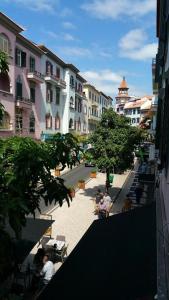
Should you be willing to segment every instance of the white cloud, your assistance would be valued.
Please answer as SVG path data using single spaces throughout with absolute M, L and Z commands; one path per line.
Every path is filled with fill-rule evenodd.
M 65 8 L 61 11 L 60 16 L 64 18 L 65 17 L 71 16 L 73 13 L 71 9 L 69 8 Z
M 154 12 L 156 8 L 156 0 L 93 0 L 89 2 L 82 5 L 82 8 L 97 18 L 102 19 L 110 18 L 115 19 L 116 19 L 123 16 L 134 17 L 140 17 L 145 15 L 151 12 Z
M 79 57 L 90 57 L 91 55 L 91 51 L 89 49 L 80 47 L 61 47 L 59 48 L 58 48 L 60 52 L 61 53 L 67 56 L 74 57 L 78 56 Z
M 44 11 L 50 13 L 54 13 L 55 11 L 55 9 L 59 2 L 59 0 L 12 0 L 12 4 L 13 3 L 20 4 L 24 6 L 29 9 L 36 11 Z M 11 2 L 10 0 L 4 0 L 7 2 Z
M 148 39 L 148 37 L 146 33 L 143 29 L 135 29 L 130 31 L 120 39 L 119 44 L 120 53 L 118 54 L 122 57 L 131 58 L 129 59 L 138 60 L 146 60 L 151 59 L 156 55 L 157 49 L 157 43 L 146 43 Z
M 47 30 L 43 31 L 44 34 L 52 38 L 58 38 L 59 36 L 59 35 L 52 31 L 45 31 Z
M 71 34 L 67 33 L 66 32 L 63 36 L 63 39 L 67 41 L 74 41 L 75 39 Z
M 104 50 L 101 50 L 99 54 L 101 56 L 105 58 L 112 58 L 112 54 Z
M 76 27 L 73 23 L 69 22 L 63 22 L 62 25 L 65 29 L 75 29 Z
M 85 72 L 81 72 L 81 74 L 86 80 L 92 84 L 99 90 L 107 94 L 108 95 L 116 95 L 118 90 L 119 85 L 122 79 L 121 75 L 118 73 L 112 72 L 112 71 L 108 69 L 103 69 L 105 70 L 96 71 L 90 70 Z
M 143 29 L 134 29 L 130 31 L 126 34 L 126 35 L 122 37 L 119 43 L 120 48 L 126 50 L 132 49 L 134 48 L 138 48 L 142 46 L 143 44 L 147 39 L 147 35 Z

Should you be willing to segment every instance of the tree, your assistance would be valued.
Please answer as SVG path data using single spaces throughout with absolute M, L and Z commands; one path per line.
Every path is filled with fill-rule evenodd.
M 3 236 L 4 244 L 1 239 L 3 249 L 1 247 L 1 253 L 7 253 L 7 256 L 0 260 L 0 282 L 4 279 L 4 273 L 7 268 L 6 264 L 9 266 L 12 262 L 12 256 L 9 262 L 9 251 L 5 251 L 5 245 L 10 244 L 10 238 L 5 231 L 5 227 L 8 222 L 14 231 L 18 239 L 21 233 L 22 228 L 26 223 L 26 216 L 29 214 L 35 215 L 35 210 L 40 209 L 40 201 L 45 201 L 46 205 L 52 202 L 59 202 L 60 206 L 61 206 L 65 198 L 69 206 L 70 199 L 69 190 L 65 187 L 63 179 L 51 175 L 51 167 L 55 167 L 60 162 L 64 167 L 66 163 L 72 165 L 77 159 L 76 150 L 78 147 L 74 138 L 70 135 L 58 135 L 54 138 L 54 142 L 46 143 L 36 142 L 30 138 L 14 137 L 6 139 L 0 139 L 0 234 L 2 239 Z M 74 156 L 69 155 L 71 151 L 72 147 L 74 147 Z M 63 151 L 65 151 L 65 155 L 61 155 Z
M 93 161 L 97 165 L 99 169 L 106 168 L 106 179 L 108 187 L 109 185 L 109 178 L 110 172 L 114 172 L 114 170 L 119 170 L 123 171 L 131 167 L 133 163 L 133 152 L 136 145 L 140 142 L 141 136 L 141 131 L 137 128 L 129 126 L 129 119 L 124 116 L 117 115 L 111 108 L 102 115 L 101 121 L 94 133 L 92 133 L 89 139 L 89 143 L 91 143 L 93 148 Z

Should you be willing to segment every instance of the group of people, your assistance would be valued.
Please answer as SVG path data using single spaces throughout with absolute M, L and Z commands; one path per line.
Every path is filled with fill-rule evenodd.
M 142 196 L 143 190 L 143 188 L 141 184 L 137 184 L 136 188 L 135 189 L 136 202 L 139 206 L 140 202 Z M 133 205 L 131 198 L 130 199 L 130 194 L 129 192 L 126 196 L 125 201 L 124 199 L 124 204 L 122 210 L 122 212 L 130 210 L 132 207 L 132 203 Z
M 112 206 L 112 200 L 110 196 L 107 192 L 103 193 L 102 193 L 100 189 L 98 189 L 96 195 L 95 200 L 97 208 L 99 220 L 100 219 L 107 217 L 107 215 L 111 206 Z
M 53 276 L 55 272 L 54 265 L 50 258 L 49 254 L 47 254 L 43 248 L 39 248 L 37 252 L 34 257 L 33 262 L 33 270 L 32 287 L 34 290 L 39 289 L 39 290 L 46 286 Z

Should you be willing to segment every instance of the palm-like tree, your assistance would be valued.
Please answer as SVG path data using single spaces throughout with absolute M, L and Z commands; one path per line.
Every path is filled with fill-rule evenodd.
M 2 51 L 0 51 L 0 74 L 7 74 L 9 72 L 9 68 L 8 57 L 6 53 Z M 4 107 L 0 102 L 0 120 L 1 122 L 4 114 Z

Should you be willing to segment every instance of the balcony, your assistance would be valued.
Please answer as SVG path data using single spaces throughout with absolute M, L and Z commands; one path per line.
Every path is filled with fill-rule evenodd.
M 100 105 L 96 102 L 92 101 L 92 107 L 98 107 Z
M 90 115 L 88 118 L 88 120 L 92 121 L 96 121 L 99 122 L 100 121 L 100 117 L 94 115 Z
M 49 73 L 46 73 L 45 78 L 44 76 L 45 81 L 50 82 L 48 83 L 54 84 L 63 89 L 67 88 L 66 87 L 66 82 L 64 80 L 57 77 L 56 76 Z
M 76 88 L 75 92 L 77 96 L 81 98 L 85 98 L 84 93 L 80 91 L 77 89 Z
M 32 104 L 31 100 L 27 98 L 21 97 L 18 96 L 16 99 L 16 107 L 24 109 L 32 109 Z
M 36 83 L 43 83 L 44 81 L 44 75 L 39 72 L 35 71 L 28 71 L 27 74 L 27 79 L 28 79 Z

